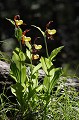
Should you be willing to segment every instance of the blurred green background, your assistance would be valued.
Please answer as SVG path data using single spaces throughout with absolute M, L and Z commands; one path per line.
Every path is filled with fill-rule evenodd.
M 12 51 L 17 45 L 18 44 L 14 37 L 14 27 L 4 18 L 8 18 L 13 19 L 15 15 L 19 14 L 24 22 L 29 25 L 32 24 L 34 24 L 40 27 L 41 27 L 42 30 L 45 30 L 45 27 L 48 22 L 52 20 L 54 21 L 53 26 L 57 31 L 57 33 L 54 41 L 49 41 L 48 44 L 48 48 L 50 53 L 54 48 L 64 45 L 65 46 L 61 53 L 57 56 L 56 66 L 67 66 L 65 67 L 66 69 L 69 65 L 74 71 L 77 70 L 78 72 L 79 56 L 79 14 L 78 10 L 79 6 L 79 0 L 0 0 L 0 42 L 0 50 L 7 53 L 11 56 Z M 34 34 L 33 32 L 32 34 Z M 43 53 L 44 55 L 44 52 Z

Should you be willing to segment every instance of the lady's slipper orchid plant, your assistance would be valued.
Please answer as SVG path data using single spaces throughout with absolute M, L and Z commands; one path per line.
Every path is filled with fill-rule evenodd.
M 30 36 L 29 38 L 27 34 L 27 33 L 31 30 L 27 29 L 24 31 L 22 30 L 20 25 L 23 25 L 23 20 L 21 20 L 19 15 L 17 15 L 14 17 L 14 21 L 7 19 L 8 20 L 15 26 L 15 36 L 18 41 L 19 45 L 19 47 L 14 50 L 13 53 L 11 62 L 10 67 L 10 76 L 15 80 L 15 84 L 12 84 L 11 87 L 11 91 L 16 98 L 17 103 L 14 107 L 16 107 L 16 115 L 20 114 L 19 115 L 18 119 L 21 115 L 21 119 L 25 120 L 28 119 L 35 120 L 39 119 L 41 120 L 45 120 L 49 119 L 49 117 L 51 117 L 49 112 L 51 111 L 49 110 L 48 109 L 49 105 L 52 106 L 52 96 L 55 91 L 53 91 L 61 74 L 62 73 L 61 68 L 54 68 L 53 62 L 54 58 L 60 51 L 63 47 L 62 46 L 53 50 L 49 56 L 47 48 L 47 38 L 50 38 L 52 41 L 53 36 L 56 32 L 56 30 L 54 29 L 49 29 L 49 25 L 50 25 L 52 21 L 48 23 L 46 27 L 46 31 L 44 32 L 38 27 L 33 25 L 31 25 L 40 31 L 41 33 L 45 42 L 47 56 L 46 58 L 41 56 L 41 59 L 39 52 L 41 48 L 42 50 L 42 46 L 41 44 L 37 44 L 37 39 L 38 37 L 32 41 Z M 44 72 L 44 77 L 42 77 L 42 84 L 40 81 L 39 71 L 41 68 Z M 23 53 L 23 47 L 25 47 L 25 51 Z M 15 104 L 12 104 L 12 108 L 13 106 Z M 13 112 L 13 108 L 12 109 L 12 114 Z M 51 114 L 52 116 L 53 114 L 53 113 Z M 56 94 L 57 96 L 57 91 Z M 39 59 L 39 63 L 38 61 Z M 40 119 L 39 117 L 40 115 Z M 17 119 L 16 117 L 15 119 Z M 34 63 L 36 64 L 33 64 Z M 48 115 L 48 118 L 47 116 Z

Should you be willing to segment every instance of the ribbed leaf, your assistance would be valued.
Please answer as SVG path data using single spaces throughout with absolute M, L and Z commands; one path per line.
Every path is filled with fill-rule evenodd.
M 55 58 L 56 56 L 64 46 L 60 46 L 62 47 L 59 47 L 55 49 L 51 52 L 51 54 L 49 58 L 51 60 L 53 60 L 54 56 Z
M 32 74 L 36 74 L 34 73 L 37 72 L 42 66 L 42 64 L 40 62 L 38 65 L 34 67 Z
M 50 83 L 49 94 L 55 86 L 62 72 L 61 68 L 56 68 L 54 69 L 55 71 L 53 78 Z
M 42 67 L 46 74 L 48 75 L 47 67 L 45 61 L 45 60 L 42 56 L 40 60 L 40 61 L 42 65 Z

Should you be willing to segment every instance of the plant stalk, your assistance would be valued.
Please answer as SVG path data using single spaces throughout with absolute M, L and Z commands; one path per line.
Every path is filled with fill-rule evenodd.
M 47 44 L 46 39 L 46 35 L 44 33 L 44 38 L 45 46 L 46 50 L 47 58 L 49 57 Z

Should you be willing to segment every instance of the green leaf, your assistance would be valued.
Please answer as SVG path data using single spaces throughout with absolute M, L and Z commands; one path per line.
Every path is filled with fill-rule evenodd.
M 19 60 L 19 56 L 18 53 L 15 51 L 13 51 L 12 61 L 13 60 L 16 64 L 16 61 L 21 61 Z
M 15 78 L 13 79 L 17 82 L 20 82 L 20 72 L 15 63 L 13 61 L 10 66 L 11 71 L 10 74 L 12 78 Z
M 42 64 L 40 63 L 36 66 L 34 66 L 34 68 L 32 72 L 32 74 L 36 74 L 34 73 L 37 72 L 42 66 Z
M 42 91 L 43 87 L 43 85 L 38 85 L 36 89 L 37 92 Z
M 20 97 L 20 95 L 21 95 L 24 88 L 23 87 L 20 83 L 17 83 L 11 86 L 11 90 L 14 95 L 18 97 Z
M 26 79 L 26 66 L 22 66 L 24 67 L 21 69 L 21 84 L 25 84 L 24 83 Z
M 22 37 L 22 29 L 20 28 L 15 28 L 15 37 L 19 40 L 17 41 L 21 41 Z
M 19 71 L 20 67 L 20 58 L 18 54 L 20 53 L 15 50 L 14 52 L 13 50 L 12 62 L 11 67 L 12 69 L 12 65 L 16 67 L 14 68 L 17 69 L 17 67 Z M 15 65 L 14 65 L 14 64 L 15 64 Z
M 50 80 L 48 76 L 45 76 L 44 79 L 43 83 L 44 87 L 43 88 L 45 92 L 49 90 Z
M 49 58 L 51 60 L 53 60 L 54 56 L 55 58 L 56 56 L 64 46 L 60 46 L 62 47 L 59 47 L 55 49 L 51 52 L 51 54 Z
M 18 48 L 16 48 L 13 52 L 12 60 L 16 65 L 17 68 L 20 69 L 20 65 L 22 67 L 24 63 L 24 62 L 26 59 L 26 57 L 24 53 Z
M 21 51 L 20 50 L 19 55 L 20 61 L 25 61 L 26 59 L 25 54 Z
M 45 60 L 42 56 L 40 60 L 40 61 L 42 65 L 42 67 L 46 74 L 48 75 L 47 67 L 45 61 Z
M 49 94 L 55 86 L 59 78 L 62 73 L 62 69 L 60 68 L 55 68 L 55 72 L 53 78 L 50 82 L 50 83 Z
M 48 70 L 51 66 L 53 66 L 53 64 L 50 60 L 49 58 L 45 58 L 45 63 L 47 67 Z
M 13 20 L 6 18 L 6 19 L 12 23 L 14 26 L 15 24 L 15 22 Z
M 28 93 L 28 100 L 35 95 L 33 94 L 36 94 L 36 88 L 32 89 L 30 87 L 30 91 Z
M 10 65 L 11 70 L 10 74 L 12 77 L 13 78 L 18 82 L 20 82 L 25 81 L 26 77 L 26 66 L 24 64 L 25 59 L 26 59 L 25 55 L 21 50 L 20 52 L 18 48 L 16 49 L 15 50 L 13 53 L 11 67 Z M 19 55 L 18 56 L 18 54 L 19 54 Z
M 50 79 L 50 83 L 53 78 L 55 73 L 55 69 L 56 69 L 55 67 L 54 69 L 52 65 L 48 70 Z
M 26 59 L 26 57 L 24 53 L 18 48 L 16 48 L 13 52 L 12 60 L 15 62 L 18 61 L 25 61 Z
M 13 71 L 10 71 L 10 75 L 17 83 L 17 79 L 15 75 L 14 77 Z
M 12 93 L 15 95 L 18 101 L 22 106 L 23 102 L 22 104 L 23 93 L 23 89 L 24 89 L 22 85 L 19 83 L 17 83 L 13 85 L 12 84 L 11 89 Z
M 32 55 L 28 49 L 26 49 L 26 56 L 28 60 L 29 58 L 29 61 L 32 57 Z
M 11 62 L 11 58 L 8 54 L 7 56 L 7 53 L 0 51 L 0 60 L 6 61 L 6 62 L 10 63 Z
M 38 85 L 38 80 L 36 75 L 35 78 L 36 79 L 32 79 L 33 81 L 33 88 L 36 88 Z
M 30 43 L 26 41 L 25 42 L 26 45 L 29 49 L 30 51 L 32 47 Z

